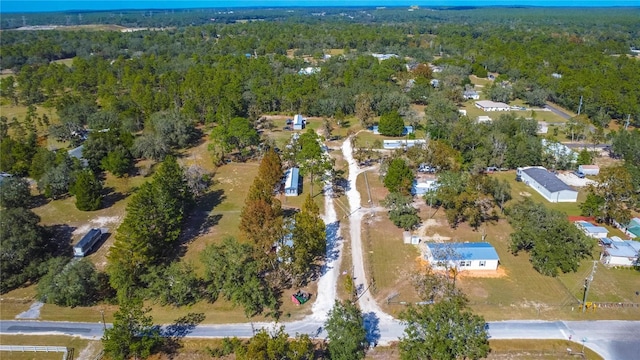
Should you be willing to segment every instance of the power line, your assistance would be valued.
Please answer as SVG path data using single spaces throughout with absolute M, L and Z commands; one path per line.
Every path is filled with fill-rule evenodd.
M 590 274 L 585 280 L 585 289 L 582 304 L 582 312 L 585 313 L 586 311 L 586 302 L 588 294 L 589 289 L 592 281 L 593 281 L 594 275 L 596 271 L 597 265 L 597 261 L 593 261 L 593 266 L 592 270 Z

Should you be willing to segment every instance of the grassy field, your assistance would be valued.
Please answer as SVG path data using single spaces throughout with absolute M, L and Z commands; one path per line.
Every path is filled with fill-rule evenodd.
M 95 357 L 100 352 L 101 346 L 100 341 L 88 340 L 75 337 L 65 336 L 57 336 L 53 335 L 47 336 L 25 335 L 0 335 L 0 344 L 5 345 L 43 346 L 57 346 L 66 347 L 71 350 L 73 355 L 70 359 L 79 358 L 80 354 L 84 359 L 89 359 Z M 53 353 L 39 352 L 9 352 L 1 351 L 0 358 L 10 360 L 29 360 L 33 359 L 44 360 L 59 360 L 63 358 L 62 353 L 58 352 Z

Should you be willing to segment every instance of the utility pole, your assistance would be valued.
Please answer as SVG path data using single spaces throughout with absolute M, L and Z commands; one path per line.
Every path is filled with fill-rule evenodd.
M 104 314 L 104 310 L 102 309 L 99 311 L 101 312 L 103 327 L 106 332 L 107 327 L 106 329 L 106 324 Z
M 579 116 L 581 112 L 581 108 L 583 103 L 583 97 L 581 94 L 579 105 L 578 112 L 578 116 Z
M 593 281 L 594 275 L 596 271 L 597 265 L 597 261 L 593 261 L 593 266 L 592 270 L 590 274 L 585 280 L 585 287 L 583 299 L 582 304 L 582 312 L 585 313 L 586 311 L 586 302 L 588 294 L 589 289 L 592 281 Z

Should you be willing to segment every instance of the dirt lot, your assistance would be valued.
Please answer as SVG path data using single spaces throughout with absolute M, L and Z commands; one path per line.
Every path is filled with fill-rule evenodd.
M 585 187 L 589 185 L 595 185 L 598 183 L 588 178 L 580 178 L 572 172 L 565 172 L 557 174 L 557 177 L 565 183 L 572 186 L 579 187 Z

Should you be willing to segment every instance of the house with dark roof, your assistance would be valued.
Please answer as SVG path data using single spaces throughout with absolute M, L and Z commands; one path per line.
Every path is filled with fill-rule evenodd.
M 540 166 L 517 168 L 517 177 L 527 185 L 535 190 L 547 200 L 554 203 L 561 202 L 576 202 L 577 200 L 578 192 L 558 178 L 555 174 Z
M 494 247 L 490 244 L 486 242 L 477 242 L 473 243 L 427 243 L 424 257 L 435 270 L 444 270 L 454 268 L 461 270 L 497 270 L 499 262 L 499 257 Z

